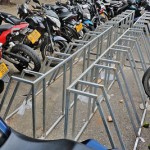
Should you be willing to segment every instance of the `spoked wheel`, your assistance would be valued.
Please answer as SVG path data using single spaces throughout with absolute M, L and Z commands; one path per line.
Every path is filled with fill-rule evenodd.
M 46 40 L 41 44 L 41 48 L 40 49 L 43 60 L 44 60 L 46 56 L 53 56 L 53 52 L 51 46 L 51 44 L 48 44 L 47 40 Z M 67 47 L 67 43 L 64 41 L 55 41 L 54 46 L 54 51 L 57 52 L 64 52 Z
M 145 92 L 148 96 L 149 98 L 150 96 L 150 67 L 149 67 L 144 74 L 142 80 L 143 85 Z
M 41 54 L 43 59 L 44 60 L 46 56 L 53 56 L 55 57 L 57 56 L 54 56 L 54 53 L 55 52 L 62 52 L 63 53 L 66 49 L 68 45 L 67 44 L 65 41 L 55 41 L 54 44 L 53 50 L 55 51 L 53 52 L 51 46 L 51 44 L 48 44 L 47 40 L 45 40 L 42 44 L 40 50 L 41 50 Z M 57 62 L 53 63 L 52 62 L 51 66 L 55 66 L 59 63 Z M 59 57 L 58 55 L 57 59 Z
M 24 59 L 18 59 L 17 57 L 15 58 L 16 57 L 13 58 L 15 62 L 16 62 L 18 63 L 13 65 L 21 72 L 24 68 L 25 69 L 38 72 L 40 70 L 41 66 L 41 62 L 38 56 L 35 51 L 32 50 L 29 46 L 22 44 L 18 44 L 14 46 L 11 50 L 11 52 L 15 54 L 16 55 L 20 56 Z
M 3 92 L 4 88 L 4 81 L 2 80 L 0 80 L 0 94 Z
M 95 29 L 96 27 L 101 25 L 105 23 L 101 21 L 101 18 L 99 21 L 99 18 L 93 18 L 92 23 L 93 21 L 94 27 Z

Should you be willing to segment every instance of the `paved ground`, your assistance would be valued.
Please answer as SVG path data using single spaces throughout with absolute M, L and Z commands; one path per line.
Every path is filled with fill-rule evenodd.
M 123 135 L 128 150 L 132 150 L 135 139 L 135 136 L 133 130 L 127 117 L 127 115 L 124 102 L 120 104 L 120 100 L 123 100 L 117 84 L 116 82 L 109 94 L 111 98 L 111 103 L 115 114 Z M 47 116 L 46 129 L 58 118 L 61 113 L 61 99 L 62 93 L 60 93 L 62 86 L 62 77 L 61 77 L 53 83 L 47 90 L 47 110 L 46 112 Z M 99 140 L 103 144 L 108 146 L 110 145 L 100 116 L 97 111 L 87 128 L 83 134 L 80 139 L 81 141 L 89 138 L 93 138 Z M 23 116 L 18 114 L 14 116 L 8 120 L 8 124 L 12 127 L 18 131 L 30 136 L 32 136 L 32 132 L 31 109 L 25 111 Z M 142 116 L 142 111 L 139 107 L 140 102 L 140 96 L 136 86 L 135 87 L 135 82 L 133 76 L 129 67 L 125 67 L 124 70 L 133 95 L 137 110 L 140 117 Z M 37 128 L 36 126 L 37 133 L 37 137 L 40 137 L 42 133 L 42 94 L 37 97 L 36 101 L 37 115 Z M 77 118 L 78 124 L 76 125 L 76 129 L 78 132 L 85 121 L 86 117 L 87 104 L 79 101 L 78 104 L 78 111 Z M 30 87 L 22 84 L 13 104 L 11 111 L 18 107 L 23 101 Z M 147 147 L 150 142 L 150 128 L 146 129 L 143 129 L 142 137 L 145 139 L 146 143 L 140 142 L 137 150 L 147 150 Z M 56 128 L 46 139 L 52 139 L 63 138 L 63 127 L 64 121 L 62 121 Z M 80 62 L 74 66 L 73 80 L 75 79 L 80 75 L 81 71 L 82 62 Z M 1 11 L 6 11 L 12 13 L 16 13 L 15 7 L 9 7 L 5 6 L 5 7 L 0 6 Z M 19 74 L 13 66 L 9 64 L 10 71 L 10 75 L 13 74 L 19 76 Z M 118 140 L 112 123 L 108 123 L 114 136 L 115 141 L 118 143 Z M 10 91 L 8 97 L 10 97 L 16 83 L 14 81 L 11 85 Z M 145 122 L 150 122 L 150 111 L 148 111 L 146 117 Z M 71 119 L 72 109 L 70 112 L 70 124 L 69 131 L 71 128 Z M 104 101 L 102 104 L 104 108 L 107 108 Z M 104 109 L 107 117 L 109 115 L 106 109 Z M 7 105 L 7 101 L 4 106 L 5 109 Z M 141 76 L 144 74 L 140 71 Z M 30 77 L 31 81 L 34 79 Z M 18 0 L 17 3 L 21 3 Z M 67 72 L 68 76 L 70 74 Z M 1 94 L 0 98 L 3 96 Z

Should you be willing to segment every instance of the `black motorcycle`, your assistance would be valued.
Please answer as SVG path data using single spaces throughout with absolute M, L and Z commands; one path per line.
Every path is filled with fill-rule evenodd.
M 32 38 L 33 38 L 33 42 L 30 44 L 35 44 L 39 45 L 40 42 L 40 49 L 42 56 L 42 57 L 44 60 L 46 55 L 47 56 L 52 55 L 54 51 L 64 52 L 67 46 L 67 40 L 61 36 L 57 36 L 59 35 L 56 33 L 60 33 L 60 31 L 61 23 L 60 23 L 58 15 L 52 10 L 47 10 L 43 4 L 42 6 L 38 0 L 34 0 L 34 2 L 38 4 L 38 6 L 33 6 L 34 9 L 32 10 L 28 9 L 27 4 L 29 4 L 29 0 L 18 8 L 18 13 L 21 19 L 23 19 L 27 22 L 29 23 L 29 28 L 36 32 L 33 34 Z M 38 38 L 40 39 L 36 40 Z
M 115 16 L 122 13 L 122 12 L 126 10 L 129 4 L 125 1 L 124 0 L 118 1 L 120 0 L 116 1 L 111 1 L 110 4 L 111 10 L 113 7 L 114 16 Z
M 56 1 L 56 5 L 46 4 L 44 5 L 48 8 L 46 9 L 51 9 L 56 12 L 59 17 L 61 24 L 61 30 L 71 39 L 79 39 L 80 37 L 80 33 L 83 36 L 81 33 L 83 28 L 82 23 L 77 21 L 77 15 L 72 13 L 66 6 L 63 6 L 63 3 L 57 2 Z

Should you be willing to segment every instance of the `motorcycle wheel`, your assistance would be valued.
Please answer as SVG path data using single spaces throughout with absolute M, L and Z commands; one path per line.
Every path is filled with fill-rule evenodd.
M 14 60 L 18 62 L 18 64 L 14 64 L 14 65 L 20 72 L 24 69 L 25 69 L 38 72 L 39 71 L 41 67 L 41 63 L 40 59 L 36 53 L 36 52 L 32 50 L 29 46 L 22 44 L 18 44 L 14 46 L 11 50 L 11 52 L 17 55 L 20 55 L 24 57 L 29 61 L 27 62 L 26 62 L 19 60 Z
M 98 18 L 93 18 L 92 21 L 94 25 L 94 29 L 95 28 L 98 26 L 102 25 L 103 23 L 100 19 L 100 22 Z
M 113 10 L 109 10 L 108 13 L 108 20 L 112 20 L 110 19 L 114 18 L 115 14 L 114 16 L 114 11 Z
M 102 15 L 102 17 L 101 21 L 104 23 L 108 21 L 108 18 L 106 14 L 102 14 L 106 17 L 104 19 Z
M 68 26 L 65 26 L 60 29 L 72 40 L 77 39 L 79 39 L 79 36 L 75 29 L 72 28 Z
M 46 40 L 44 40 L 41 45 L 40 49 L 43 60 L 44 60 L 46 56 L 53 56 L 53 54 L 49 47 L 51 47 L 51 45 L 47 43 L 49 42 Z M 59 52 L 64 52 L 66 49 L 68 45 L 65 41 L 55 41 L 54 51 Z M 59 62 L 55 62 L 51 64 L 52 67 L 57 65 L 58 63 Z
M 83 29 L 82 29 L 84 34 L 88 33 L 89 31 L 89 29 L 88 28 L 84 26 Z
M 149 98 L 150 96 L 150 67 L 149 67 L 144 74 L 142 80 L 143 85 L 145 92 L 148 96 Z
M 0 80 L 0 94 L 3 92 L 4 88 L 4 81 L 2 80 Z
M 90 31 L 94 31 L 95 29 L 93 25 L 89 25 L 88 27 Z

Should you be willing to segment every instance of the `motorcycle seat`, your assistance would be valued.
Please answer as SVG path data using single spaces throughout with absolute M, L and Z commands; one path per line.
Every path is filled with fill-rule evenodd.
M 69 140 L 65 139 L 55 140 L 48 140 L 50 141 L 35 139 L 31 138 L 21 134 L 17 132 L 12 129 L 10 135 L 7 140 L 0 148 L 0 150 L 32 150 L 92 150 L 84 145 L 84 144 Z
M 14 24 L 15 25 L 17 25 L 21 23 L 22 21 L 18 18 L 14 16 L 10 16 L 12 17 L 10 18 Z
M 59 18 L 64 21 L 70 19 L 68 18 L 73 18 L 77 16 L 77 15 L 70 12 L 66 12 L 68 13 L 63 13 L 59 15 Z
M 9 29 L 13 27 L 13 25 L 7 24 L 3 24 L 5 25 L 0 25 L 0 33 Z
M 60 6 L 54 5 L 50 5 L 53 10 L 62 9 Z
M 63 6 L 59 6 L 50 4 L 45 4 L 45 6 L 49 7 L 54 11 L 58 12 L 62 10 L 63 9 L 68 9 Z
M 1 12 L 0 14 L 5 18 L 6 22 L 11 23 L 12 21 L 12 24 L 16 25 L 21 23 L 22 21 L 18 18 L 17 17 L 10 14 L 9 13 Z M 9 22 L 6 20 L 8 17 L 11 22 Z
M 51 5 L 52 10 L 54 10 L 58 15 L 61 19 L 66 17 L 71 14 L 73 13 L 71 12 L 67 9 L 67 8 L 63 6 Z

